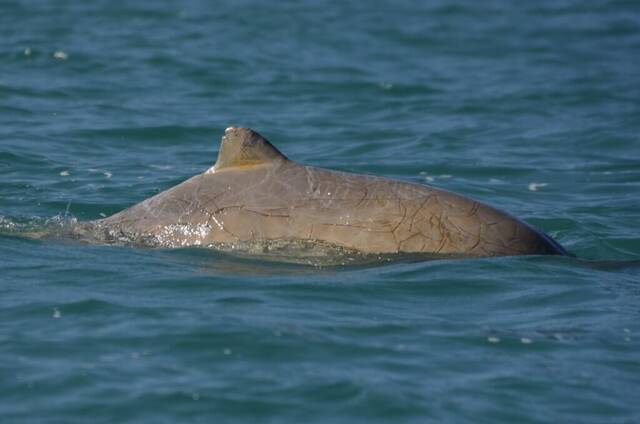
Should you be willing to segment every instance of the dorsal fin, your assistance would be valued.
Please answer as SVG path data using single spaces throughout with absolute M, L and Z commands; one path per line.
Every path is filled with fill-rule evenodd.
M 213 168 L 216 171 L 226 168 L 239 167 L 246 167 L 287 160 L 288 159 L 267 140 L 258 133 L 248 128 L 229 127 L 225 130 L 225 134 L 222 138 L 219 152 L 217 160 Z

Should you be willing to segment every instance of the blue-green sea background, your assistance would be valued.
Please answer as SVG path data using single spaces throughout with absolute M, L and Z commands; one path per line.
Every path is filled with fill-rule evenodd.
M 633 1 L 334 1 L 16 1 L 0 1 L 0 422 L 365 422 L 640 422 L 640 107 L 640 3 Z M 525 257 L 388 263 L 370 266 L 317 268 L 238 259 L 202 249 L 159 250 L 87 245 L 61 240 L 35 240 L 19 236 L 20 231 L 67 219 L 89 220 L 121 210 L 208 168 L 215 161 L 219 139 L 228 125 L 252 126 L 294 160 L 323 167 L 388 176 L 453 190 L 499 207 L 546 231 L 578 257 Z

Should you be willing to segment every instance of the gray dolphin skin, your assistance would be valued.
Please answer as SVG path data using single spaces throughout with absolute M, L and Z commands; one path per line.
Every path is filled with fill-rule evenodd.
M 451 192 L 423 185 L 379 177 L 341 172 L 302 165 L 288 159 L 260 134 L 248 128 L 229 127 L 225 130 L 216 164 L 205 172 L 110 217 L 84 224 L 102 241 L 161 247 L 177 247 L 190 246 L 219 247 L 266 246 L 276 243 L 324 246 L 367 254 L 424 254 L 428 256 L 480 257 L 508 255 L 566 254 L 565 250 L 548 236 L 506 213 L 479 202 Z

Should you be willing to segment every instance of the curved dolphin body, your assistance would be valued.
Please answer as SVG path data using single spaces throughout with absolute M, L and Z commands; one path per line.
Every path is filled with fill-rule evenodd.
M 548 236 L 504 212 L 457 194 L 423 185 L 372 176 L 340 172 L 301 165 L 288 159 L 263 137 L 251 129 L 230 127 L 225 131 L 217 161 L 211 169 L 110 217 L 84 224 L 103 241 L 166 247 L 195 246 L 259 246 L 274 243 L 320 244 L 362 253 L 382 254 L 401 253 L 476 257 L 533 254 L 566 254 L 565 250 Z

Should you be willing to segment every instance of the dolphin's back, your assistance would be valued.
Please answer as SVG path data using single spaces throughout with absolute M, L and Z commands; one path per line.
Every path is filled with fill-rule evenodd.
M 288 159 L 263 137 L 249 129 L 230 127 L 225 131 L 217 161 L 211 169 L 115 215 L 87 225 L 102 240 L 166 247 L 193 246 L 261 247 L 276 242 L 310 245 L 319 244 L 365 253 L 411 253 L 460 256 L 484 256 L 534 254 L 566 254 L 564 250 L 549 237 L 523 222 L 495 208 L 457 194 L 423 185 L 372 176 L 347 173 L 300 165 Z
M 548 254 L 565 253 L 560 247 L 547 236 L 506 213 L 484 204 L 456 194 L 422 185 L 377 177 L 339 172 L 291 164 L 286 169 L 282 169 L 276 184 L 281 187 L 280 199 L 285 199 L 289 207 L 289 228 L 293 235 L 307 234 L 309 238 L 317 238 L 368 253 L 393 253 L 397 252 L 479 256 L 527 254 Z
M 547 236 L 504 212 L 456 194 L 426 186 L 377 177 L 340 172 L 299 165 L 291 160 L 245 168 L 231 167 L 194 177 L 133 207 L 100 222 L 102 227 L 117 238 L 128 234 L 134 242 L 171 247 L 180 246 L 226 244 L 280 240 L 297 240 L 326 243 L 366 253 L 416 253 L 473 256 L 564 253 L 561 247 Z

